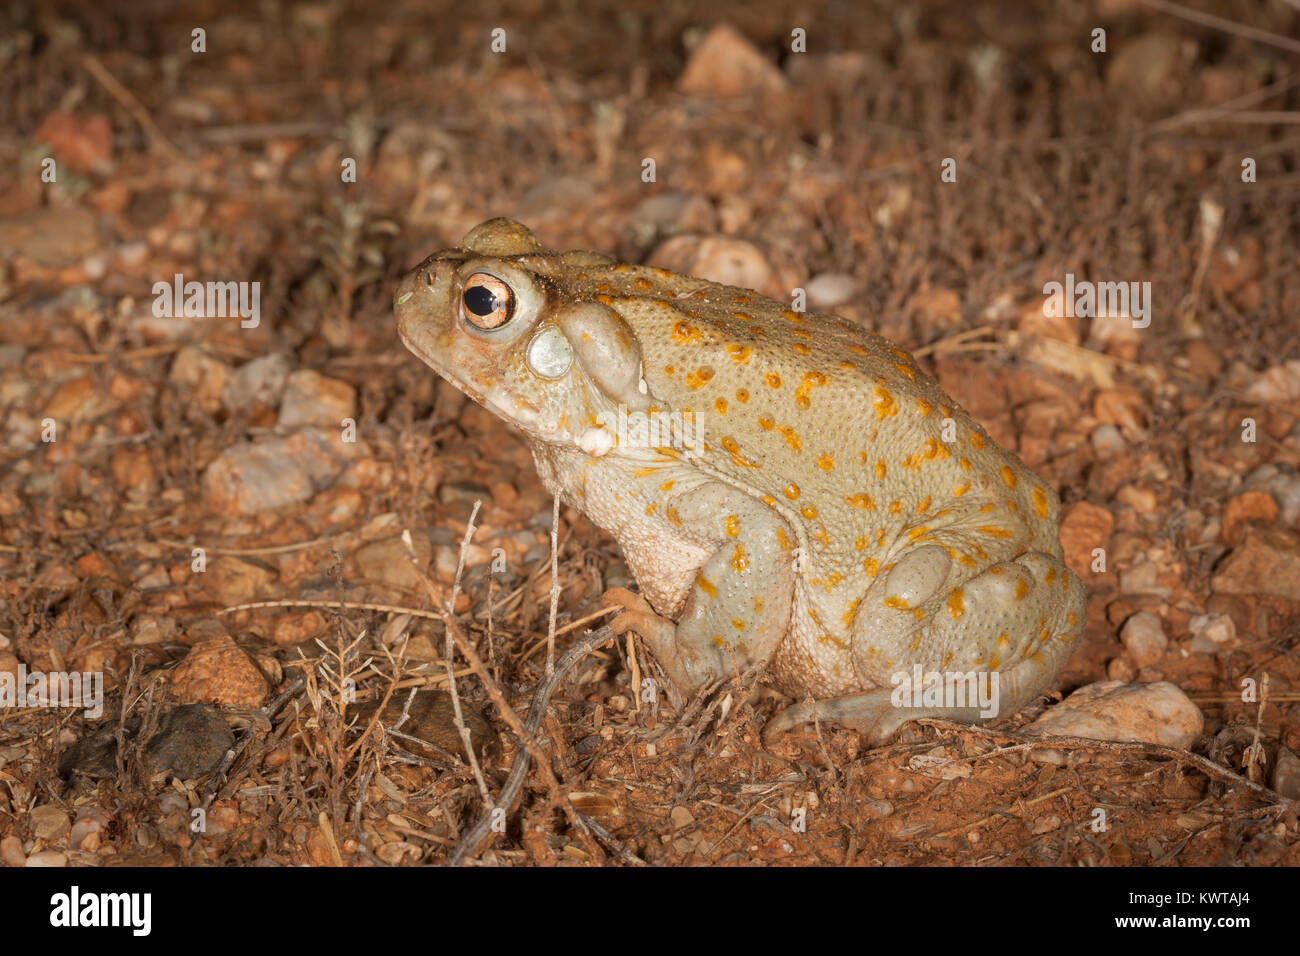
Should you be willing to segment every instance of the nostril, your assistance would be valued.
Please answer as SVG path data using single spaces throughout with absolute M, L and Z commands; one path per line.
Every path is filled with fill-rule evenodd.
M 431 270 L 426 269 L 422 271 L 422 277 L 425 285 L 432 289 L 434 282 L 434 278 Z

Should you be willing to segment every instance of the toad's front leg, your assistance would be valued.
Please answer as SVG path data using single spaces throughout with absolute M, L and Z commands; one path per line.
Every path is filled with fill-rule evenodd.
M 793 555 L 796 541 L 783 520 L 754 499 L 728 486 L 711 482 L 668 500 L 666 508 L 697 539 L 706 539 L 714 549 L 696 574 L 675 621 L 648 612 L 648 606 L 619 588 L 607 593 L 608 603 L 623 604 L 627 610 L 610 622 L 612 630 L 620 634 L 630 630 L 640 634 L 677 688 L 688 692 L 709 681 L 771 658 L 789 625 L 795 580 Z M 644 568 L 638 569 L 636 557 L 625 547 L 628 562 L 645 592 Z

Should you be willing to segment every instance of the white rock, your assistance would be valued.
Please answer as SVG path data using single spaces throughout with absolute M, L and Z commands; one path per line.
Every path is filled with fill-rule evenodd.
M 1123 452 L 1128 446 L 1119 429 L 1114 424 L 1103 424 L 1094 429 L 1090 437 L 1094 449 L 1101 455 L 1111 455 Z
M 1201 712 L 1179 687 L 1169 682 L 1135 683 L 1108 681 L 1088 685 L 1076 691 L 1059 705 L 1050 709 L 1023 731 L 1028 734 L 1046 736 L 1075 736 L 1103 740 L 1153 743 L 1175 748 L 1187 748 L 1200 736 L 1205 722 Z M 1060 752 L 1035 752 L 1035 758 L 1047 762 L 1064 762 Z
M 1204 614 L 1191 619 L 1189 623 L 1189 629 L 1195 638 L 1206 638 L 1221 646 L 1232 645 L 1236 643 L 1236 624 L 1228 614 Z
M 289 375 L 279 411 L 278 424 L 287 427 L 313 425 L 325 428 L 339 428 L 343 419 L 355 417 L 356 396 L 355 389 L 349 384 L 340 380 L 329 378 L 311 370 L 300 370 Z
M 1293 800 L 1300 800 L 1300 757 L 1285 747 L 1280 747 L 1277 756 L 1272 775 L 1270 787 L 1278 793 Z
M 227 410 L 243 410 L 258 404 L 274 407 L 280 402 L 290 371 L 289 361 L 283 354 L 273 353 L 252 360 L 240 366 L 230 375 L 221 394 L 221 403 Z
M 850 301 L 853 297 L 855 290 L 854 278 L 846 273 L 826 272 L 817 275 L 810 279 L 806 289 L 810 303 L 820 309 L 831 309 Z
M 1133 662 L 1140 668 L 1153 664 L 1163 657 L 1168 645 L 1168 640 L 1163 630 L 1162 622 L 1159 616 L 1149 611 L 1139 611 L 1126 620 L 1120 631 L 1120 638 Z

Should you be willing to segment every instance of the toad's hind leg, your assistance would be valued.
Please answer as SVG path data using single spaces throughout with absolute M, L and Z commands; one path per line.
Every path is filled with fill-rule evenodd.
M 616 634 L 631 630 L 640 635 L 676 686 L 685 692 L 771 657 L 789 626 L 794 589 L 793 536 L 779 516 L 744 494 L 723 484 L 708 484 L 672 498 L 667 509 L 713 548 L 691 583 L 674 621 L 633 609 L 610 622 Z M 638 555 L 624 547 L 625 556 L 646 593 L 646 569 L 637 564 Z
M 946 583 L 952 569 L 946 550 L 926 544 L 906 554 L 864 600 L 854 626 L 854 657 L 860 680 L 876 689 L 838 698 L 794 705 L 776 716 L 767 730 L 780 731 L 816 717 L 861 731 L 874 743 L 884 742 L 906 722 L 927 716 L 969 723 L 1015 712 L 1044 690 L 1061 668 L 1082 628 L 1084 597 L 1080 582 L 1055 555 L 1035 551 L 993 564 L 955 588 Z M 894 679 L 899 675 L 914 683 L 916 664 L 924 675 L 938 674 L 939 678 L 924 676 L 919 690 Z

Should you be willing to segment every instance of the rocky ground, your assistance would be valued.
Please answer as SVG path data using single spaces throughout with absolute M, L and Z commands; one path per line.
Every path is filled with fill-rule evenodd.
M 1300 864 L 1300 475 L 1300 239 L 1297 232 L 1297 11 L 1282 3 L 1216 2 L 1212 22 L 1171 4 L 934 2 L 715 8 L 628 2 L 558 6 L 531 0 L 490 15 L 450 4 L 216 4 L 196 0 L 155 8 L 114 1 L 53 12 L 43 3 L 5 5 L 0 22 L 0 673 L 102 673 L 104 713 L 0 699 L 0 859 L 5 865 L 410 864 L 445 862 L 520 757 L 516 733 L 545 669 L 549 634 L 560 654 L 600 621 L 600 593 L 630 577 L 610 538 L 575 512 L 560 511 L 552 602 L 552 506 L 519 439 L 408 355 L 396 338 L 389 303 L 399 275 L 493 214 L 526 221 L 549 247 L 590 247 L 786 297 L 790 291 L 904 344 L 990 432 L 1061 492 L 1065 552 L 1089 593 L 1087 631 L 1053 698 L 993 727 L 912 726 L 880 750 L 833 726 L 762 739 L 775 692 L 732 685 L 683 708 L 632 692 L 654 661 L 622 641 L 592 653 L 560 687 L 532 740 L 542 758 L 502 826 L 470 858 L 488 864 Z M 259 285 L 257 318 L 159 315 L 155 285 L 177 276 Z M 1051 314 L 1044 286 L 1069 281 L 1149 283 L 1149 319 Z M 463 647 L 452 656 L 474 766 L 456 729 L 445 664 L 448 628 Z

